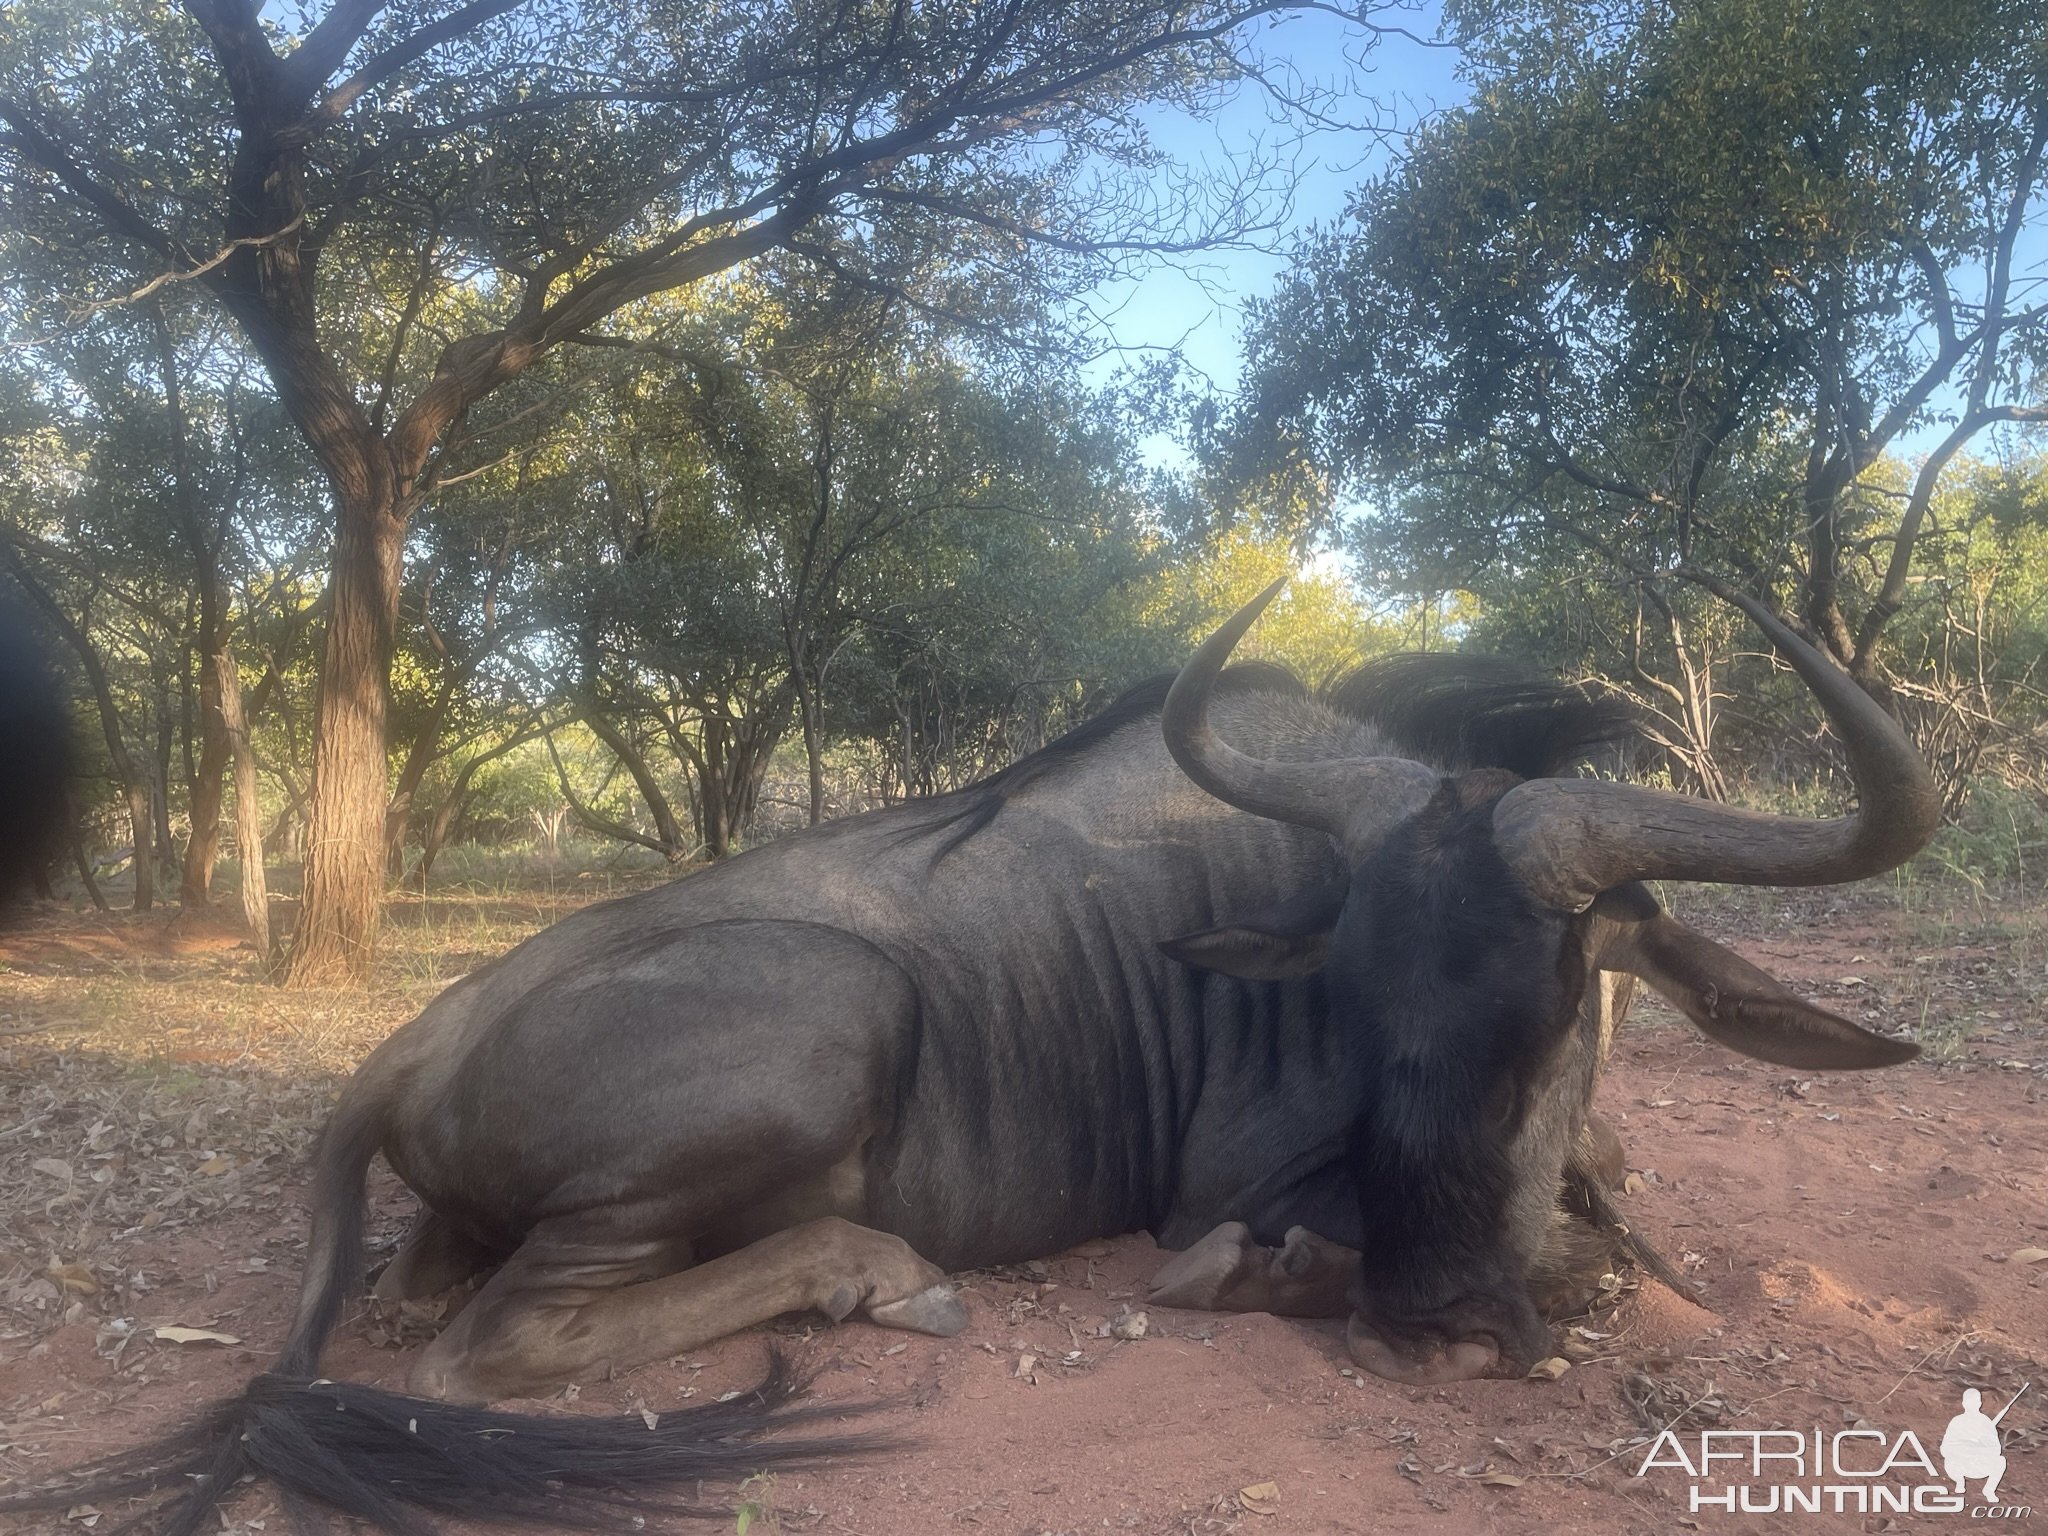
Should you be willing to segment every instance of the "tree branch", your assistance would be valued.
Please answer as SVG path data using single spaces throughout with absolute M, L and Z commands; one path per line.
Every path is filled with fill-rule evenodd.
M 370 59 L 341 84 L 327 94 L 294 132 L 308 140 L 340 118 L 365 92 L 435 48 L 522 4 L 525 0 L 472 0 L 447 16 L 425 26 Z M 340 56 L 316 77 L 310 75 L 318 60 L 310 60 L 298 74 L 306 90 L 313 89 L 342 62 Z M 294 59 L 307 55 L 315 39 L 311 38 Z M 332 20 L 346 5 L 339 5 L 327 20 Z M 360 0 L 359 9 L 371 0 Z M 383 0 L 375 0 L 377 9 Z

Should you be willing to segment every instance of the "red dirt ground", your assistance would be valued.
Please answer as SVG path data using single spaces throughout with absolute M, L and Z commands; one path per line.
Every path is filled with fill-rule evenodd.
M 965 1277 L 972 1327 L 953 1341 L 792 1320 L 547 1404 L 553 1412 L 667 1411 L 746 1383 L 772 1335 L 815 1375 L 822 1399 L 891 1404 L 863 1422 L 910 1443 L 886 1456 L 705 1496 L 757 1508 L 752 1529 L 876 1536 L 886 1533 L 1523 1532 L 1616 1533 L 1765 1528 L 1820 1532 L 1940 1530 L 1967 1515 L 1691 1513 L 1682 1471 L 1633 1476 L 1653 1431 L 1672 1423 L 1696 1448 L 1700 1429 L 1911 1429 L 1932 1453 L 1965 1385 L 1983 1387 L 1990 1409 L 2033 1382 L 2005 1424 L 2010 1465 L 2000 1504 L 2031 1508 L 2018 1529 L 2048 1527 L 2048 1257 L 2048 1150 L 2048 1038 L 2010 928 L 1928 935 L 1891 912 L 1815 906 L 1704 922 L 1799 989 L 1880 1024 L 1946 1017 L 1944 1059 L 1865 1076 L 1808 1077 L 1730 1056 L 1651 1008 L 1625 1031 L 1598 1097 L 1642 1182 L 1623 1202 L 1641 1230 L 1698 1280 L 1703 1307 L 1643 1279 L 1559 1338 L 1578 1362 L 1559 1379 L 1409 1389 L 1352 1374 L 1338 1325 L 1150 1310 L 1142 1339 L 1099 1337 L 1101 1324 L 1136 1306 L 1159 1254 L 1140 1236 L 1090 1246 L 1025 1269 Z M 0 1476 L 19 1479 L 135 1440 L 265 1364 L 290 1312 L 300 1240 L 299 1185 L 287 1178 L 282 1203 L 219 1211 L 125 1257 L 154 1287 L 122 1298 L 141 1323 L 172 1321 L 238 1334 L 247 1347 L 137 1342 L 114 1360 L 99 1312 L 0 1340 Z M 346 1321 L 324 1365 L 331 1375 L 399 1384 L 426 1318 L 379 1320 L 361 1312 Z M 260 1491 L 244 1496 L 226 1530 L 281 1532 L 288 1524 Z M 403 1226 L 406 1198 L 386 1176 L 377 1187 L 377 1234 L 388 1240 Z M 90 1513 L 63 1520 L 0 1522 L 0 1530 L 86 1530 Z

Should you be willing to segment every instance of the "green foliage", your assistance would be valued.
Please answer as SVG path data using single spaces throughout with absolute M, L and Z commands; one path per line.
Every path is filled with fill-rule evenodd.
M 1209 104 L 1247 73 L 1243 53 L 1160 41 L 1226 13 L 1211 6 L 910 5 L 515 6 L 408 55 L 417 8 L 360 7 L 367 27 L 326 83 L 383 60 L 292 138 L 305 220 L 230 254 L 241 105 L 188 11 L 118 0 L 0 14 L 0 159 L 14 192 L 0 253 L 0 536 L 101 664 L 103 691 L 73 664 L 88 769 L 79 808 L 97 838 L 124 841 L 117 745 L 134 758 L 177 837 L 196 782 L 198 524 L 222 578 L 275 846 L 293 852 L 309 788 L 338 457 L 305 437 L 317 394 L 378 454 L 445 381 L 488 353 L 504 364 L 422 439 L 390 516 L 405 526 L 386 719 L 392 838 L 557 839 L 564 805 L 644 861 L 740 846 L 768 795 L 774 827 L 964 781 L 1042 743 L 1186 649 L 1280 571 L 1300 573 L 1246 647 L 1318 683 L 1375 650 L 1460 642 L 1610 679 L 1655 711 L 1677 782 L 1715 792 L 1838 793 L 1807 699 L 1717 602 L 1672 576 L 1687 564 L 1778 594 L 1895 702 L 1955 791 L 1957 866 L 2018 876 L 2036 803 L 1967 788 L 1976 776 L 2041 786 L 2048 645 L 2048 471 L 2017 453 L 1943 466 L 1997 416 L 2032 408 L 2048 314 L 2012 285 L 2009 235 L 2036 217 L 2048 22 L 2015 0 L 1888 6 L 1472 0 L 1448 12 L 1466 48 L 1472 105 L 1432 121 L 1259 311 L 1241 409 L 1194 408 L 1186 475 L 1144 474 L 1124 402 L 1077 382 L 1067 302 L 1165 234 L 1196 241 L 1251 223 L 1257 203 L 1167 177 L 1135 103 Z M 965 80 L 1038 94 L 1021 113 L 984 93 L 964 124 L 933 129 L 929 105 Z M 703 256 L 808 187 L 817 205 L 732 262 Z M 312 46 L 312 7 L 261 16 L 278 57 Z M 924 152 L 860 159 L 899 120 L 932 131 Z M 269 303 L 305 273 L 298 351 Z M 1886 452 L 1960 417 L 1924 469 Z M 1308 558 L 1339 506 L 1353 513 L 1342 548 Z M 1347 556 L 1392 606 L 1374 609 L 1341 571 Z
M 1139 625 L 1170 643 L 1161 665 L 1173 665 L 1228 616 L 1282 574 L 1292 576 L 1288 586 L 1239 649 L 1241 658 L 1276 661 L 1316 688 L 1371 656 L 1399 646 L 1404 626 L 1371 613 L 1348 577 L 1326 561 L 1299 572 L 1291 542 L 1243 528 L 1222 535 L 1193 558 L 1166 566 L 1150 581 L 1140 608 Z
M 1993 776 L 1977 779 L 1957 821 L 1944 828 L 1927 857 L 1974 883 L 2014 882 L 2038 891 L 2048 891 L 2048 796 L 2007 785 Z
M 735 1536 L 747 1536 L 758 1524 L 765 1532 L 776 1533 L 781 1529 L 775 1506 L 775 1480 L 772 1475 L 762 1474 L 744 1480 L 740 1485 L 741 1501 L 735 1506 Z
M 1528 0 L 1474 0 L 1447 13 L 1464 48 L 1471 103 L 1425 124 L 1404 160 L 1359 190 L 1348 218 L 1304 242 L 1294 270 L 1255 315 L 1245 396 L 1210 448 L 1210 472 L 1257 485 L 1305 454 L 1359 503 L 1348 537 L 1363 566 L 1395 593 L 1471 590 L 1481 607 L 1473 642 L 1612 679 L 1646 705 L 1686 787 L 1727 794 L 1726 750 L 1793 772 L 1811 747 L 1797 700 L 1749 652 L 1754 639 L 1691 579 L 1727 581 L 1775 598 L 1868 687 L 1895 690 L 1945 781 L 1959 794 L 1993 731 L 1963 717 L 2003 713 L 2013 694 L 1959 703 L 1957 602 L 1929 600 L 1990 546 L 1955 549 L 1954 456 L 2007 421 L 2037 419 L 2047 313 L 2016 273 L 2040 209 L 2048 120 L 2048 12 L 2010 0 L 1868 6 L 1844 0 L 1795 7 L 1731 0 L 1674 8 L 1615 0 L 1560 6 Z M 1918 466 L 1888 458 L 1912 431 L 1942 434 Z
M 1350 219 L 1309 239 L 1292 274 L 1255 317 L 1249 391 L 1225 447 L 1249 478 L 1298 443 L 1374 499 L 1356 532 L 1366 560 L 1407 591 L 1469 585 L 1499 599 L 1551 563 L 1604 563 L 1607 582 L 1660 579 L 1687 563 L 1766 589 L 1795 582 L 1798 610 L 1843 660 L 1865 670 L 1889 612 L 1874 599 L 1859 614 L 1841 591 L 1863 561 L 1883 570 L 1892 537 L 1911 545 L 1920 526 L 1862 484 L 1888 447 L 1967 393 L 1962 419 L 1929 472 L 1971 436 L 2032 403 L 2044 316 L 2010 287 L 2013 240 L 2036 210 L 2048 120 L 2048 25 L 2038 7 L 2001 0 L 1871 7 L 1845 0 L 1794 8 L 1741 0 L 1670 9 L 1618 0 L 1570 7 L 1502 2 L 1458 8 L 1474 100 L 1425 127 L 1405 161 L 1359 191 Z

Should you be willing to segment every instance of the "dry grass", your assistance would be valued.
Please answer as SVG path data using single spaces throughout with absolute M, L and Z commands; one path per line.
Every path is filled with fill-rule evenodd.
M 1663 889 L 1662 896 L 1673 914 L 1722 940 L 1757 939 L 1763 949 L 1753 957 L 1803 994 L 1839 1012 L 1909 1021 L 1912 1034 L 1934 1065 L 1961 1064 L 1969 1047 L 2037 1046 L 2048 1023 L 2048 893 L 2013 882 L 1939 878 L 1918 862 L 1907 870 L 1860 887 L 1793 890 L 1679 885 Z M 1852 944 L 1846 968 L 1802 965 L 1802 949 L 1827 950 L 1829 938 Z

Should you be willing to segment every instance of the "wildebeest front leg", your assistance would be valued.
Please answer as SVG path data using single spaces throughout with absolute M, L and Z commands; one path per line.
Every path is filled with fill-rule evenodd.
M 1279 1250 L 1255 1243 L 1243 1222 L 1228 1222 L 1216 1228 L 1191 1247 L 1174 1256 L 1154 1275 L 1147 1297 L 1152 1304 L 1196 1310 L 1262 1312 L 1285 1316 L 1326 1318 L 1348 1315 L 1352 1307 L 1347 1294 L 1358 1274 L 1359 1252 L 1329 1241 L 1299 1225 L 1289 1230 Z
M 898 1238 L 830 1216 L 776 1232 L 737 1251 L 660 1278 L 647 1279 L 650 1244 L 605 1247 L 571 1234 L 537 1229 L 447 1330 L 428 1347 L 410 1375 L 410 1388 L 423 1395 L 471 1401 L 535 1395 L 691 1350 L 720 1337 L 784 1313 L 815 1308 L 838 1322 L 858 1309 L 879 1324 L 947 1336 L 965 1327 L 967 1313 L 938 1270 Z

